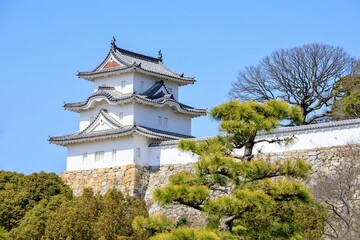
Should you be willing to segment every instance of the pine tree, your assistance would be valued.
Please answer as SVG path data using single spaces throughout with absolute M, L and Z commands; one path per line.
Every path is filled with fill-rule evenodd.
M 177 228 L 176 225 L 162 231 L 166 233 L 151 232 L 155 235 L 152 239 L 271 239 L 321 239 L 323 230 L 325 213 L 323 208 L 314 200 L 310 192 L 302 182 L 307 176 L 311 170 L 311 165 L 301 160 L 285 159 L 273 162 L 266 160 L 247 161 L 234 158 L 232 152 L 234 148 L 245 146 L 249 141 L 253 144 L 257 132 L 261 130 L 269 131 L 278 126 L 280 120 L 290 117 L 296 121 L 299 112 L 296 108 L 292 108 L 282 101 L 271 100 L 263 104 L 253 102 L 241 103 L 232 101 L 211 110 L 212 116 L 221 121 L 220 126 L 227 134 L 200 142 L 185 140 L 180 141 L 179 148 L 199 155 L 195 174 L 184 172 L 171 176 L 169 185 L 155 190 L 153 198 L 162 205 L 177 203 L 183 204 L 202 211 L 207 215 L 208 222 L 206 229 L 190 230 L 186 227 Z M 153 219 L 137 219 L 144 229 L 154 223 Z M 300 214 L 305 212 L 313 214 Z M 185 238 L 180 238 L 181 234 Z

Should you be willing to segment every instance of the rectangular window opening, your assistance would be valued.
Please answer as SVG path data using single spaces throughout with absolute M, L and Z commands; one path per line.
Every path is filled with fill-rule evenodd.
M 121 81 L 121 90 L 124 90 L 125 88 L 126 81 L 125 83 L 125 81 Z
M 83 165 L 86 165 L 87 163 L 87 153 L 83 153 Z
M 96 151 L 95 154 L 95 163 L 100 162 L 104 160 L 104 151 Z
M 158 116 L 158 126 L 161 127 L 162 127 L 162 116 Z
M 124 116 L 123 112 L 120 112 L 119 115 L 119 121 L 122 125 L 123 123 L 123 114 Z
M 116 161 L 117 150 L 115 149 L 113 149 L 112 152 L 112 161 Z
M 136 148 L 136 158 L 139 159 L 141 158 L 141 148 Z
M 144 89 L 144 81 L 140 81 L 140 91 L 142 92 Z
M 166 117 L 164 117 L 164 128 L 167 128 L 168 126 L 168 118 Z

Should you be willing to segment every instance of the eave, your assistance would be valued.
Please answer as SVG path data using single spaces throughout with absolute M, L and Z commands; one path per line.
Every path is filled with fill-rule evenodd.
M 104 69 L 96 71 L 80 72 L 76 75 L 80 78 L 90 81 L 94 81 L 99 78 L 102 78 L 110 76 L 119 75 L 131 72 L 135 72 L 146 75 L 159 78 L 159 79 L 171 81 L 176 83 L 180 86 L 182 86 L 190 84 L 193 84 L 197 81 L 193 78 L 185 77 L 176 77 L 159 73 L 148 70 L 142 68 L 138 65 L 131 65 L 133 66 L 125 67 L 120 67 L 116 68 Z
M 193 138 L 193 136 L 186 135 L 155 129 L 137 125 L 129 125 L 116 129 L 96 131 L 88 133 L 78 132 L 62 136 L 57 136 L 49 137 L 48 141 L 52 144 L 63 146 L 67 146 L 73 144 L 95 141 L 113 138 L 118 138 L 135 134 L 138 134 L 152 139 L 165 140 L 172 140 L 184 138 Z

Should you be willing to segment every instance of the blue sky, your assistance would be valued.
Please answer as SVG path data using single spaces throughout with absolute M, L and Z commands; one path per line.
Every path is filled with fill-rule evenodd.
M 61 135 L 77 131 L 79 118 L 76 113 L 64 111 L 62 107 L 63 103 L 85 100 L 92 90 L 92 83 L 75 77 L 77 71 L 91 70 L 102 61 L 109 49 L 111 39 L 115 35 L 119 47 L 152 56 L 157 56 L 157 50 L 162 49 L 164 63 L 176 72 L 184 72 L 186 76 L 195 76 L 197 80 L 195 85 L 183 87 L 180 91 L 180 100 L 186 104 L 201 108 L 210 108 L 228 100 L 227 95 L 232 82 L 236 80 L 238 72 L 248 65 L 255 65 L 264 57 L 277 49 L 317 42 L 343 47 L 350 54 L 360 58 L 360 2 L 356 0 L 300 1 L 277 0 L 269 1 L 241 1 L 237 0 L 229 1 L 148 1 L 142 0 L 130 1 L 19 1 L 1 0 L 0 5 L 0 47 L 1 91 L 0 132 L 0 169 L 28 173 L 42 171 L 59 173 L 65 170 L 66 148 L 47 143 L 48 136 Z M 193 119 L 192 133 L 196 136 L 210 136 L 217 134 L 217 124 L 206 117 Z

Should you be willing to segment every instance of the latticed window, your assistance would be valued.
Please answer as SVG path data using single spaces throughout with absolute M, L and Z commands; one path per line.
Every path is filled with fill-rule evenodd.
M 167 128 L 168 126 L 168 118 L 166 117 L 164 117 L 164 128 Z
M 96 151 L 95 154 L 95 162 L 99 162 L 104 160 L 104 151 Z
M 125 81 L 121 81 L 121 90 L 124 90 L 125 88 L 126 82 Z

